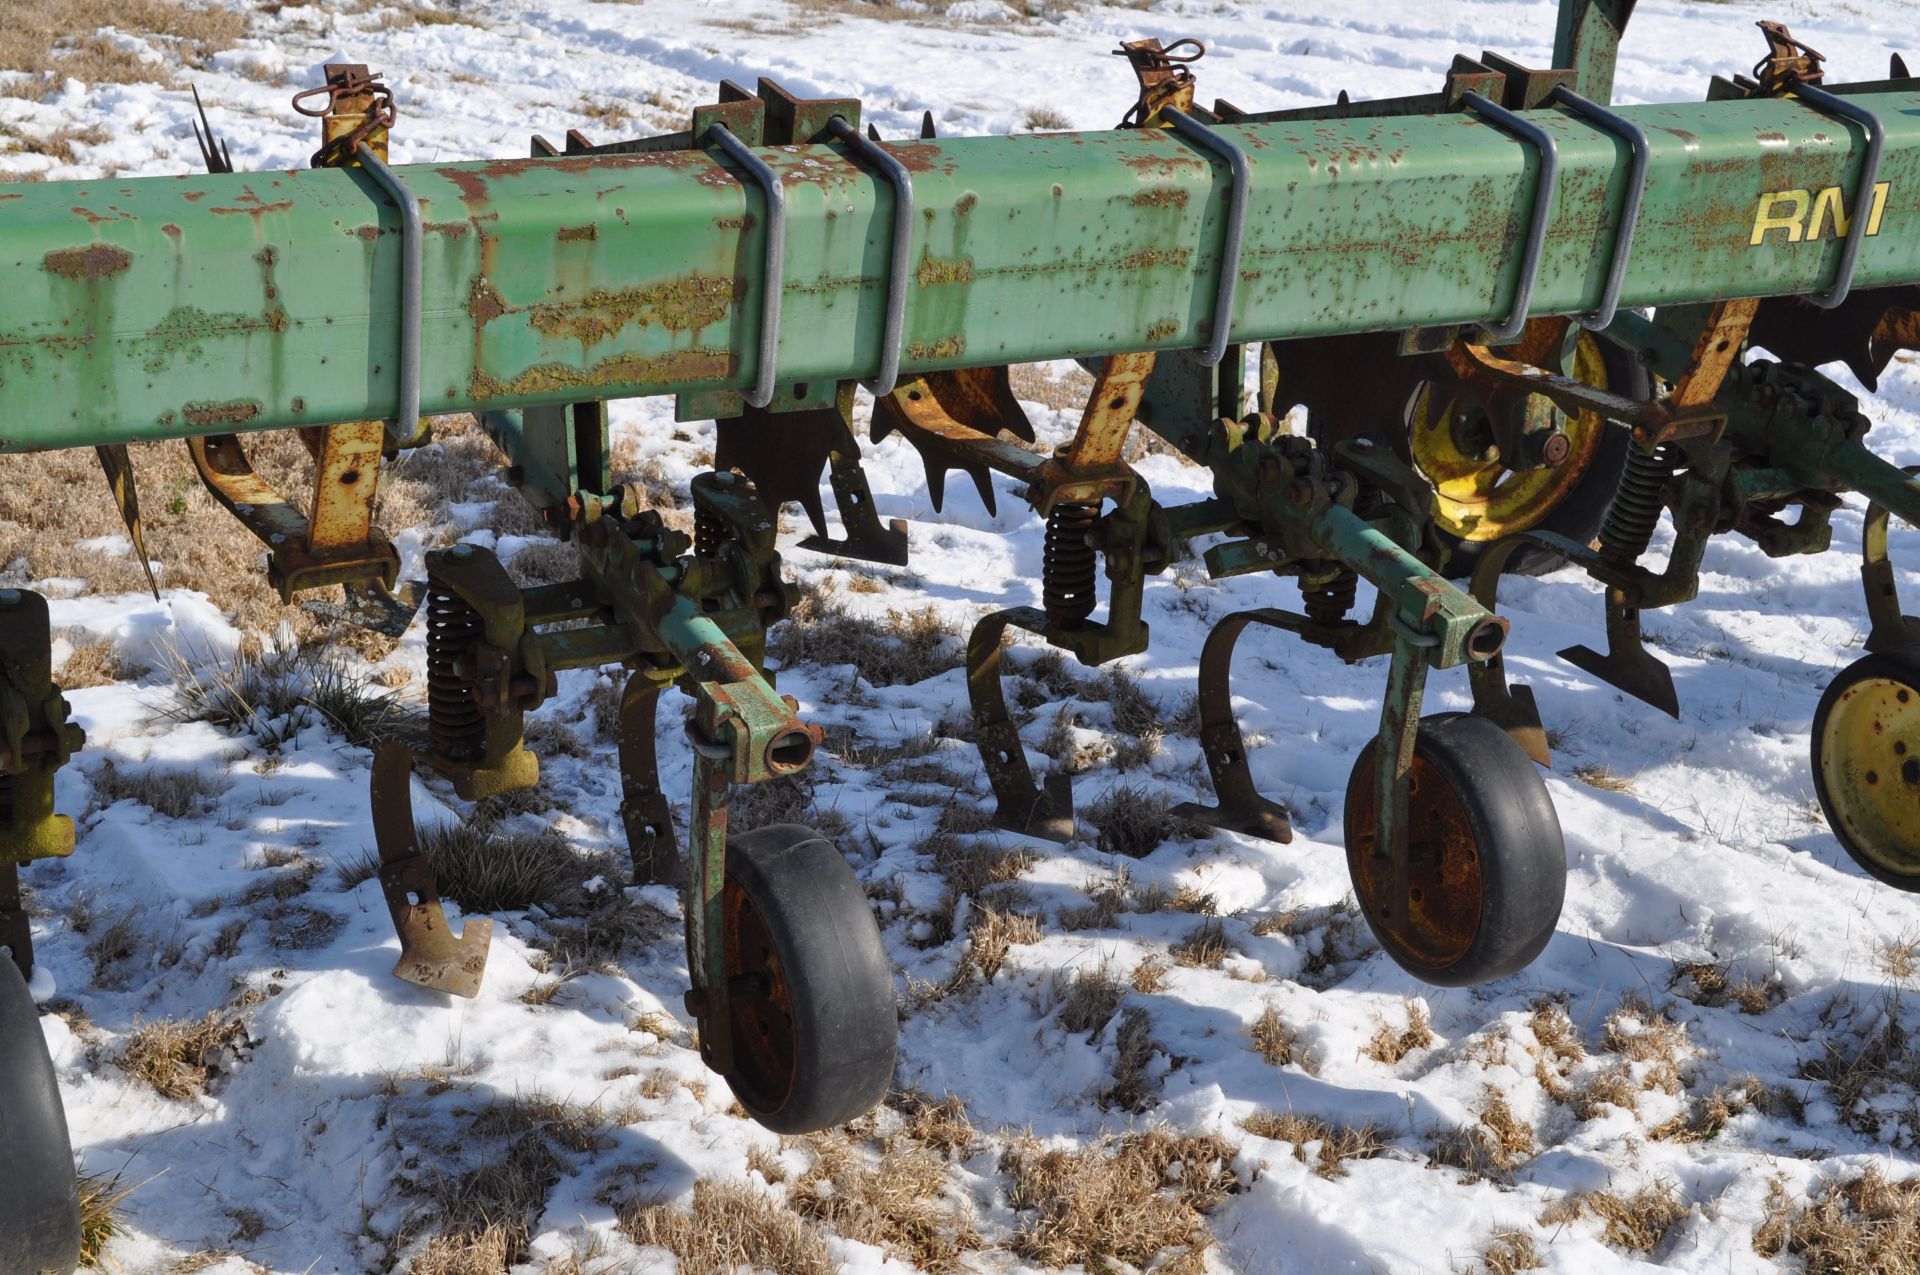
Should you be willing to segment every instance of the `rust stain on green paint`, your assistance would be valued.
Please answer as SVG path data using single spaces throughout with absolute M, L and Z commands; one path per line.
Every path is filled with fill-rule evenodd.
M 934 257 L 929 250 L 924 252 L 915 276 L 918 283 L 923 287 L 941 284 L 967 284 L 974 278 L 974 263 L 971 257 L 947 259 Z
M 578 301 L 538 303 L 527 308 L 531 324 L 543 333 L 574 339 L 589 345 L 608 339 L 630 324 L 659 327 L 672 332 L 698 331 L 724 319 L 732 303 L 744 294 L 745 280 L 696 272 L 658 283 L 626 289 L 594 289 Z
M 958 358 L 965 354 L 966 343 L 963 337 L 958 335 L 950 335 L 931 342 L 913 342 L 908 345 L 907 352 L 909 359 L 916 361 L 923 361 Z
M 597 228 L 594 224 L 591 223 L 579 226 L 563 226 L 558 229 L 557 239 L 560 243 L 591 241 L 597 239 Z
M 477 365 L 469 377 L 469 396 L 478 403 L 503 396 L 518 397 L 579 389 L 624 386 L 649 387 L 723 381 L 732 374 L 734 359 L 732 352 L 724 347 L 689 347 L 651 358 L 637 355 L 621 355 L 602 360 L 585 370 L 567 363 L 537 364 L 505 382 Z
M 261 315 L 234 313 L 210 313 L 195 307 L 176 307 L 141 339 L 150 349 L 143 365 L 148 372 L 161 372 L 174 357 L 199 355 L 206 341 L 261 332 L 282 333 L 289 327 L 285 311 L 276 306 Z
M 87 280 L 113 277 L 128 269 L 132 260 L 131 254 L 115 245 L 95 243 L 83 248 L 50 251 L 43 258 L 43 267 L 47 272 L 74 280 Z
M 251 420 L 261 414 L 262 407 L 259 402 L 252 400 L 233 400 L 222 402 L 195 402 L 185 404 L 182 410 L 183 418 L 190 424 L 197 426 L 236 426 Z

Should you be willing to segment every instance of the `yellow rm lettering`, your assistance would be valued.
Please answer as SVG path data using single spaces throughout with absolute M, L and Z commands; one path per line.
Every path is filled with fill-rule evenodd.
M 1750 246 L 1760 246 L 1770 231 L 1784 231 L 1787 244 L 1818 240 L 1826 236 L 1844 237 L 1850 233 L 1851 221 L 1845 205 L 1845 193 L 1841 187 L 1834 186 L 1814 191 L 1796 189 L 1761 194 L 1750 238 Z M 1879 234 L 1890 189 L 1890 182 L 1877 182 L 1874 188 L 1865 234 L 1870 237 Z

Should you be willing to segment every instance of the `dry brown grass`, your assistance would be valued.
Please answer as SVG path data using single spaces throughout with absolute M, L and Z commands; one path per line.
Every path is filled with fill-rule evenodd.
M 1606 1243 L 1630 1252 L 1652 1254 L 1675 1224 L 1687 1217 L 1692 1207 L 1670 1182 L 1656 1181 L 1629 1196 L 1606 1190 L 1572 1194 L 1555 1201 L 1542 1215 L 1541 1225 L 1556 1226 L 1590 1215 L 1601 1222 Z
M 1904 984 L 1911 981 L 1920 967 L 1920 937 L 1904 935 L 1897 939 L 1883 940 L 1877 947 L 1875 955 L 1877 967 L 1893 981 Z
M 1214 1243 L 1204 1215 L 1240 1188 L 1230 1166 L 1236 1150 L 1218 1135 L 1182 1135 L 1154 1129 L 1076 1149 L 1046 1148 L 1030 1137 L 1016 1141 L 1002 1154 L 1001 1169 L 1014 1180 L 1008 1202 L 1022 1217 L 1008 1245 L 1016 1255 L 1053 1268 L 1081 1262 L 1090 1270 L 1108 1270 L 1115 1261 L 1143 1266 L 1172 1250 L 1166 1261 L 1195 1260 Z
M 1126 989 L 1112 971 L 1111 962 L 1103 958 L 1097 964 L 1074 971 L 1070 977 L 1057 972 L 1054 982 L 1054 996 L 1058 1006 L 1058 1021 L 1063 1030 L 1077 1034 L 1085 1033 L 1090 1039 L 1102 1031 L 1117 1011 Z
M 974 909 L 969 927 L 970 941 L 968 960 L 986 982 L 991 982 L 1003 966 L 1011 947 L 1039 942 L 1042 932 L 1039 923 L 1034 917 L 1021 913 L 1001 910 L 986 904 L 980 904 Z
M 797 1215 L 829 1225 L 843 1237 L 877 1246 L 935 1275 L 953 1269 L 962 1253 L 982 1243 L 963 1204 L 947 1197 L 946 1160 L 924 1147 L 898 1139 L 876 1158 L 867 1156 L 843 1134 L 825 1133 L 804 1139 L 815 1160 L 790 1189 L 789 1198 Z
M 1186 967 L 1219 968 L 1232 950 L 1223 925 L 1218 918 L 1207 918 L 1170 950 L 1176 963 Z
M 1370 1123 L 1354 1126 L 1339 1126 L 1299 1113 L 1261 1110 L 1240 1121 L 1241 1128 L 1254 1135 L 1293 1145 L 1295 1158 L 1306 1164 L 1312 1151 L 1316 1175 L 1330 1179 L 1344 1176 L 1346 1160 L 1374 1158 L 1389 1145 L 1385 1131 Z
M 1784 996 L 1777 985 L 1757 981 L 1748 976 L 1732 977 L 1728 965 L 1709 962 L 1677 964 L 1667 986 L 1693 1003 L 1709 1007 L 1735 1006 L 1742 1013 L 1753 1015 L 1766 1012 Z
M 1423 1002 L 1409 998 L 1405 1002 L 1406 1025 L 1397 1029 L 1383 1020 L 1361 1052 L 1367 1057 L 1388 1066 L 1397 1064 L 1410 1053 L 1430 1046 L 1435 1038 L 1431 1029 L 1429 1012 Z
M 1462 1170 L 1470 1180 L 1487 1179 L 1505 1182 L 1514 1168 L 1535 1156 L 1539 1150 L 1534 1128 L 1514 1113 L 1502 1094 L 1492 1086 L 1485 1086 L 1476 1112 L 1478 1118 L 1473 1125 L 1441 1132 L 1432 1139 L 1431 1158 L 1433 1163 Z
M 1594 1073 L 1564 1099 L 1571 1101 L 1579 1120 L 1598 1119 L 1610 1106 L 1637 1113 L 1639 1094 L 1651 1092 L 1678 1094 L 1684 1090 L 1683 1068 L 1692 1048 L 1685 1026 L 1671 1019 L 1669 1008 L 1657 1008 L 1636 992 L 1628 992 L 1605 1022 L 1601 1045 L 1616 1061 Z M 1543 1083 L 1556 1098 L 1564 1096 L 1543 1078 Z
M 823 761 L 817 761 L 798 772 L 748 785 L 736 785 L 730 800 L 730 817 L 738 828 L 755 828 L 774 823 L 799 823 L 810 827 L 830 839 L 839 837 L 849 830 L 848 820 L 836 810 L 819 803 L 816 791 L 821 779 L 829 777 Z
M 1140 960 L 1129 975 L 1129 983 L 1135 990 L 1144 994 L 1150 994 L 1163 990 L 1165 977 L 1172 967 L 1166 958 L 1153 952 Z
M 118 1063 L 122 1070 L 151 1086 L 162 1097 L 183 1101 L 205 1093 L 215 1052 L 245 1038 L 243 1021 L 216 1011 L 197 1021 L 162 1019 L 136 1026 Z
M 1174 802 L 1165 792 L 1136 785 L 1115 785 L 1086 807 L 1084 817 L 1098 828 L 1098 847 L 1103 852 L 1138 858 L 1144 857 L 1168 839 L 1191 839 L 1198 830 L 1191 822 L 1172 814 Z
M 1777 1181 L 1770 1194 L 1766 1219 L 1755 1235 L 1752 1247 L 1762 1256 L 1777 1257 L 1784 1253 L 1799 1257 L 1807 1271 L 1823 1275 L 1904 1275 L 1920 1268 L 1920 1179 L 1890 1182 L 1877 1166 L 1870 1166 L 1858 1177 L 1826 1183 L 1811 1201 L 1793 1206 Z
M 228 785 L 223 776 L 201 774 L 197 771 L 123 771 L 107 758 L 89 777 L 94 809 L 103 809 L 123 800 L 132 800 L 170 818 L 179 819 L 206 808 L 211 801 L 227 789 Z
M 1255 1049 L 1266 1062 L 1274 1066 L 1284 1066 L 1298 1061 L 1304 1063 L 1304 1056 L 1301 1052 L 1298 1034 L 1283 1018 L 1275 1005 L 1268 1003 L 1248 1029 Z
M 100 639 L 76 645 L 57 671 L 57 681 L 63 690 L 76 690 L 112 684 L 139 671 L 122 662 L 110 640 Z
M 909 611 L 889 610 L 882 618 L 848 610 L 830 579 L 805 590 L 789 615 L 769 639 L 768 653 L 782 664 L 852 665 L 864 680 L 876 687 L 916 683 L 961 665 L 961 639 L 950 623 L 931 606 Z
M 629 1205 L 621 1209 L 618 1223 L 621 1233 L 636 1244 L 665 1248 L 677 1258 L 679 1275 L 733 1275 L 742 1264 L 792 1275 L 834 1275 L 836 1268 L 823 1239 L 813 1227 L 768 1192 L 739 1181 L 702 1181 L 695 1183 L 690 1207 L 684 1209 L 666 1204 Z
M 1881 1124 L 1893 1113 L 1910 1135 L 1920 1128 L 1920 1043 L 1902 1022 L 1898 1000 L 1889 1000 L 1883 1013 L 1868 1015 L 1868 1027 L 1858 1034 L 1833 1030 L 1820 1037 L 1821 1056 L 1802 1063 L 1800 1076 L 1825 1083 L 1842 1122 L 1861 1133 L 1878 1139 Z M 1902 1109 L 1892 1113 L 1888 1108 L 1896 1103 Z
M 502 834 L 487 826 L 471 821 L 419 829 L 417 846 L 435 870 L 439 892 L 472 914 L 522 909 L 537 904 L 564 906 L 577 897 L 581 883 L 591 874 L 588 864 L 575 853 L 568 842 L 553 832 L 534 835 Z
M 176 83 L 169 66 L 206 67 L 212 54 L 232 46 L 246 33 L 246 14 L 205 0 L 191 4 L 162 0 L 33 0 L 7 5 L 4 25 L 0 25 L 0 67 L 29 73 L 31 78 L 9 90 L 12 95 L 38 97 L 67 76 L 89 83 Z M 114 47 L 95 32 L 106 26 L 148 40 L 162 56 L 159 62 L 149 62 Z
M 1145 1112 L 1158 1102 L 1158 1085 L 1149 1073 L 1149 1066 L 1159 1046 L 1153 1038 L 1151 1020 L 1145 1010 L 1136 1007 L 1123 1010 L 1114 1037 L 1116 1056 L 1111 1083 L 1099 1094 L 1102 1105 L 1134 1112 Z
M 1714 1087 L 1709 1093 L 1694 1098 L 1686 1112 L 1676 1116 L 1651 1131 L 1656 1139 L 1684 1142 L 1704 1142 L 1717 1137 L 1731 1120 L 1751 1108 L 1777 1109 L 1785 1105 L 1759 1078 L 1749 1076 Z
M 124 1204 L 136 1188 L 124 1184 L 119 1172 L 81 1174 L 76 1182 L 81 1221 L 81 1265 L 87 1268 L 102 1269 L 102 1250 L 109 1240 L 126 1232 L 123 1222 Z
M 1511 1229 L 1502 1229 L 1495 1231 L 1479 1252 L 1474 1275 L 1515 1275 L 1519 1272 L 1544 1268 L 1544 1264 L 1533 1238 L 1528 1232 Z
M 1631 792 L 1633 788 L 1633 778 L 1617 775 L 1604 765 L 1592 763 L 1584 763 L 1575 767 L 1572 772 L 1574 778 L 1590 786 L 1603 791 L 1619 793 Z
M 898 1135 L 950 1157 L 967 1154 L 980 1143 L 980 1135 L 971 1122 L 962 1099 L 950 1094 L 936 1101 L 924 1093 L 909 1089 L 890 1096 L 887 1101 L 907 1118 Z

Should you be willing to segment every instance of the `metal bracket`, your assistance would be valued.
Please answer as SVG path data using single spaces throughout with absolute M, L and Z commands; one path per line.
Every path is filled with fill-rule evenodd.
M 1002 638 L 1009 626 L 1043 634 L 1048 626 L 1046 615 L 1036 608 L 1022 607 L 993 612 L 980 620 L 970 636 L 967 654 L 967 675 L 976 742 L 998 803 L 995 825 L 1008 830 L 1061 843 L 1070 842 L 1076 834 L 1070 777 L 1062 771 L 1048 774 L 1044 793 L 1035 783 L 1018 732 L 1007 709 L 1001 682 Z
M 1217 366 L 1223 359 L 1229 344 L 1243 245 L 1250 186 L 1250 166 L 1245 150 L 1176 107 L 1166 106 L 1159 113 L 1180 136 L 1228 160 L 1232 177 L 1221 252 L 1219 279 L 1213 311 L 1211 340 L 1200 360 L 1205 367 Z
M 1920 617 L 1903 615 L 1899 601 L 1895 574 L 1889 558 L 1889 509 L 1877 502 L 1870 502 L 1865 515 L 1862 534 L 1863 560 L 1861 571 L 1870 623 L 1870 631 L 1864 643 L 1865 650 L 1872 653 L 1920 644 Z M 1920 476 L 1920 466 L 1908 466 L 1904 472 Z
M 1651 144 L 1644 130 L 1626 118 L 1582 96 L 1563 85 L 1555 89 L 1547 101 L 1565 107 L 1601 128 L 1613 133 L 1627 142 L 1631 155 L 1627 181 L 1600 302 L 1590 314 L 1574 316 L 1582 326 L 1593 331 L 1603 330 L 1612 323 L 1630 258 L 1631 249 L 1648 178 Z
M 1540 163 L 1529 226 L 1525 236 L 1519 270 L 1508 319 L 1487 329 L 1498 341 L 1511 340 L 1522 332 L 1528 319 L 1556 189 L 1558 173 L 1557 146 L 1548 131 L 1477 92 L 1467 92 L 1462 99 L 1463 106 L 1484 118 L 1487 122 L 1537 151 Z
M 1290 843 L 1294 835 L 1286 807 L 1259 794 L 1252 780 L 1244 740 L 1232 713 L 1230 674 L 1231 658 L 1237 640 L 1248 626 L 1255 623 L 1297 631 L 1297 617 L 1267 609 L 1237 612 L 1216 623 L 1205 641 L 1199 667 L 1198 694 L 1201 746 L 1219 804 L 1211 808 L 1192 801 L 1175 806 L 1173 813 L 1199 823 L 1282 844 Z
M 466 998 L 476 997 L 484 974 L 493 926 L 491 917 L 469 917 L 460 936 L 451 934 L 440 901 L 433 867 L 419 850 L 411 800 L 412 752 L 401 742 L 388 740 L 376 750 L 371 777 L 371 808 L 380 865 L 378 878 L 403 951 L 392 973 L 401 980 Z
M 1826 292 L 1808 294 L 1805 299 L 1823 309 L 1836 309 L 1850 293 L 1859 256 L 1872 221 L 1871 215 L 1886 131 L 1877 115 L 1857 104 L 1801 79 L 1790 84 L 1791 93 L 1810 106 L 1830 116 L 1837 116 L 1860 126 L 1866 134 L 1867 145 L 1856 190 L 1853 217 L 1843 244 L 1834 282 Z
M 1542 767 L 1551 768 L 1552 760 L 1546 734 L 1531 687 L 1508 682 L 1503 652 L 1495 652 L 1489 659 L 1468 663 L 1468 674 L 1474 702 L 1473 712 L 1498 724 Z M 1491 612 L 1497 605 L 1498 584 L 1513 553 L 1524 545 L 1535 542 L 1524 532 L 1490 545 L 1479 557 L 1472 577 L 1470 594 Z
M 685 871 L 675 843 L 670 805 L 659 783 L 656 740 L 656 707 L 663 684 L 658 676 L 644 669 L 633 673 L 625 685 L 618 708 L 619 765 L 622 784 L 621 816 L 627 835 L 636 884 L 685 885 Z
M 399 372 L 393 435 L 397 441 L 415 437 L 419 426 L 421 317 L 423 230 L 417 199 L 407 186 L 364 141 L 356 148 L 360 164 L 398 205 L 402 217 L 401 264 L 399 296 L 400 339 Z
M 904 318 L 908 282 L 911 275 L 911 238 L 913 226 L 914 194 L 911 175 L 899 160 L 876 142 L 866 137 L 842 116 L 836 115 L 826 125 L 833 135 L 881 171 L 893 192 L 894 201 L 889 270 L 879 372 L 869 386 L 876 398 L 891 393 L 897 383 L 903 344 Z
M 759 364 L 754 387 L 743 395 L 746 403 L 762 409 L 772 403 L 776 384 L 781 305 L 784 285 L 784 261 L 786 210 L 786 195 L 777 174 L 732 133 L 726 125 L 717 121 L 708 124 L 703 137 L 712 141 L 751 176 L 762 191 L 767 203 L 761 316 L 759 327 Z

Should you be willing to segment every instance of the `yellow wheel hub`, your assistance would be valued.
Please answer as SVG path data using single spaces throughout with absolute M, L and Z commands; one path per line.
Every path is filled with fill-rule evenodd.
M 1894 875 L 1920 875 L 1920 689 L 1894 678 L 1868 677 L 1848 687 L 1831 706 L 1817 742 L 1821 778 L 1832 812 L 1845 827 L 1835 829 L 1857 852 Z
M 1565 419 L 1564 430 L 1572 449 L 1559 467 L 1517 471 L 1508 469 L 1503 462 L 1464 454 L 1458 446 L 1451 423 L 1456 404 L 1429 381 L 1417 391 L 1410 414 L 1410 444 L 1414 463 L 1436 489 L 1436 520 L 1441 529 L 1466 542 L 1492 541 L 1536 526 L 1577 486 L 1598 450 L 1607 424 L 1597 413 L 1585 412 Z M 1605 367 L 1596 339 L 1582 332 L 1575 347 L 1570 374 L 1582 383 L 1609 389 Z M 1540 414 L 1559 413 L 1559 409 L 1538 394 L 1530 400 L 1529 412 Z

